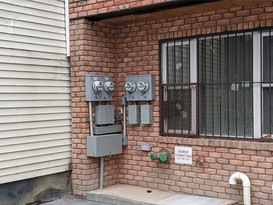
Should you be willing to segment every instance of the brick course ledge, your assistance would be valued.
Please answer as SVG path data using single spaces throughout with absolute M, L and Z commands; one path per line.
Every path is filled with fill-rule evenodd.
M 269 151 L 273 151 L 273 142 L 268 142 L 250 141 L 246 141 L 234 139 L 235 140 L 225 139 L 220 139 L 210 138 L 212 139 L 206 138 L 193 138 L 173 137 L 169 137 L 159 136 L 159 143 L 174 144 L 180 145 L 205 146 L 217 147 L 234 148 L 243 149 L 258 150 Z

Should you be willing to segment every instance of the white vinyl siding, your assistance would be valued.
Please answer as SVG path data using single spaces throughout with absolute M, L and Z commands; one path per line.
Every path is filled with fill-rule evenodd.
M 69 61 L 66 56 L 65 27 L 65 5 L 64 0 L 52 0 L 48 1 L 38 0 L 0 0 L 0 157 L 0 184 L 30 178 L 66 171 L 70 170 L 71 158 L 71 116 L 70 73 Z

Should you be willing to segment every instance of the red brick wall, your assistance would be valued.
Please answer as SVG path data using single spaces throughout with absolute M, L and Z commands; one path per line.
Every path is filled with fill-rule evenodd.
M 70 10 L 71 16 L 69 17 L 74 18 L 89 15 L 93 15 L 110 12 L 126 9 L 149 5 L 152 4 L 170 1 L 173 1 L 171 0 L 70 0 Z
M 259 142 L 236 141 L 221 139 L 195 139 L 159 136 L 159 122 L 160 118 L 159 101 L 159 40 L 171 38 L 238 30 L 273 26 L 273 4 L 271 1 L 260 5 L 219 10 L 167 19 L 160 19 L 156 21 L 148 21 L 115 26 L 100 24 L 93 25 L 83 20 L 73 22 L 71 28 L 72 47 L 71 64 L 72 68 L 71 77 L 72 84 L 73 138 L 73 183 L 74 193 L 79 194 L 98 187 L 98 160 L 85 157 L 85 149 L 86 137 L 89 133 L 87 120 L 88 114 L 88 106 L 84 99 L 84 74 L 90 72 L 100 72 L 111 73 L 116 83 L 117 89 L 115 96 L 116 104 L 120 109 L 121 97 L 124 93 L 125 76 L 130 75 L 152 73 L 156 75 L 156 100 L 152 103 L 154 107 L 154 122 L 152 126 L 128 127 L 128 145 L 121 155 L 107 160 L 105 185 L 117 183 L 123 183 L 167 190 L 224 198 L 229 198 L 242 201 L 242 189 L 241 185 L 233 186 L 228 185 L 229 176 L 236 171 L 242 171 L 248 175 L 252 184 L 251 190 L 253 204 L 270 204 L 273 170 L 272 143 Z M 167 148 L 172 154 L 171 163 L 165 165 L 149 160 L 149 153 L 140 151 L 140 142 L 150 142 L 153 146 L 153 151 L 158 151 L 162 148 Z M 193 146 L 193 165 L 182 165 L 174 164 L 174 148 L 177 145 Z M 205 162 L 203 167 L 198 167 L 196 163 L 199 157 L 204 157 Z
M 99 159 L 89 158 L 86 155 L 86 138 L 89 134 L 89 116 L 88 105 L 85 101 L 85 85 L 84 78 L 85 74 L 92 72 L 99 74 L 107 73 L 113 77 L 115 77 L 116 60 L 115 55 L 115 31 L 113 27 L 102 24 L 103 25 L 96 25 L 84 20 L 80 20 L 72 22 L 71 27 L 71 84 L 72 106 L 72 126 L 73 130 L 72 141 L 73 145 L 72 166 L 73 171 L 72 175 L 73 189 L 74 193 L 80 195 L 84 192 L 98 188 L 99 178 Z M 111 158 L 109 157 L 105 159 L 105 177 L 106 185 L 114 184 L 118 182 L 118 160 L 116 156 Z

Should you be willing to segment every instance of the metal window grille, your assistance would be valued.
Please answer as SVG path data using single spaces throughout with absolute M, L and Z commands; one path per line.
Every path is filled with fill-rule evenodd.
M 162 71 L 161 98 L 161 109 L 162 113 L 161 128 L 161 133 L 166 133 L 174 135 L 191 135 L 196 134 L 196 113 L 195 115 L 196 109 L 195 103 L 196 101 L 196 82 L 192 79 L 194 79 L 193 72 L 194 69 L 191 62 L 192 57 L 191 56 L 190 47 L 194 44 L 188 39 L 184 40 L 177 40 L 169 41 L 163 44 L 163 48 L 162 53 L 164 56 L 162 59 L 162 64 L 164 68 Z
M 271 135 L 273 130 L 272 125 L 272 117 L 273 113 L 272 106 L 273 97 L 272 93 L 273 63 L 273 40 L 272 29 L 266 30 L 240 32 L 200 37 L 189 39 L 182 39 L 168 40 L 161 43 L 161 134 L 183 136 L 187 135 L 234 138 L 260 138 L 265 135 Z

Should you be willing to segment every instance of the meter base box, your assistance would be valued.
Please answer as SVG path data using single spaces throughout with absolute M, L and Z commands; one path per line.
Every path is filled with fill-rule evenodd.
M 101 157 L 113 155 L 122 153 L 122 134 L 110 134 L 106 135 L 100 135 L 88 136 L 87 139 L 87 156 L 94 157 Z
M 85 89 L 86 101 L 96 102 L 103 101 L 112 101 L 112 92 L 106 92 L 105 89 L 101 90 L 102 91 L 95 92 L 93 88 L 93 83 L 96 81 L 100 81 L 104 83 L 108 82 L 112 82 L 112 77 L 108 76 L 92 75 L 86 75 L 85 78 Z
M 156 96 L 155 95 L 155 76 L 150 74 L 146 75 L 126 76 L 126 82 L 135 82 L 133 83 L 138 84 L 139 81 L 144 81 L 148 82 L 149 86 L 148 90 L 144 92 L 140 91 L 137 87 L 136 90 L 134 92 L 130 92 L 126 91 L 126 100 L 129 101 L 150 101 L 155 100 Z

